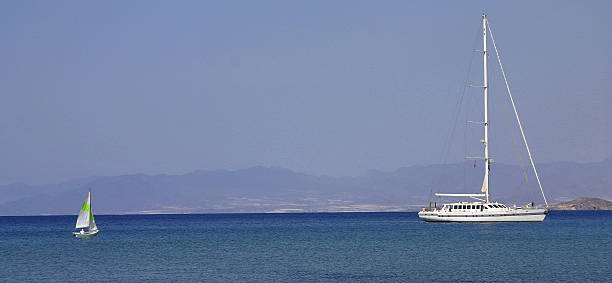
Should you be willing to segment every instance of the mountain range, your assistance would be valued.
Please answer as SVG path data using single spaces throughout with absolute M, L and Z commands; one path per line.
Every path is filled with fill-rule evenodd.
M 35 186 L 19 183 L 0 186 L 0 215 L 24 215 L 77 214 L 88 189 L 92 190 L 93 207 L 96 214 L 188 213 L 290 212 L 375 211 L 398 211 L 415 210 L 428 203 L 435 192 L 459 193 L 478 192 L 481 186 L 483 170 L 480 164 L 466 162 L 453 164 L 404 167 L 391 172 L 371 171 L 357 177 L 336 177 L 308 175 L 277 167 L 256 167 L 239 170 L 196 171 L 180 175 L 150 175 L 142 174 L 84 178 L 61 183 Z M 600 162 L 584 163 L 563 162 L 540 164 L 538 168 L 548 202 L 554 204 L 585 196 L 612 199 L 612 157 Z M 491 176 L 491 190 L 492 200 L 519 205 L 533 201 L 542 205 L 543 199 L 532 174 L 527 170 L 528 187 L 521 168 L 517 165 L 493 164 Z

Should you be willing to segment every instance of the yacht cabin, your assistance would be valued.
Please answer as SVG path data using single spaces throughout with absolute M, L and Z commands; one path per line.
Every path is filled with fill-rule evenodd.
M 501 210 L 499 209 L 505 210 L 510 208 L 505 205 L 500 203 L 473 203 L 463 202 L 461 203 L 456 203 L 444 204 L 440 210 L 449 212 L 458 211 L 463 211 L 467 212 L 472 211 L 480 211 Z

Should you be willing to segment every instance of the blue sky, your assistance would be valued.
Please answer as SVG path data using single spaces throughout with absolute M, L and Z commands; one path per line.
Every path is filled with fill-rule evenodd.
M 569 161 L 594 162 L 612 156 L 610 112 L 612 37 L 609 1 L 469 1 L 181 1 L 177 2 L 161 1 L 3 1 L 0 5 L 0 66 L 2 102 L 0 108 L 0 182 L 45 183 L 95 175 L 181 173 L 202 169 L 234 169 L 256 166 L 279 166 L 306 173 L 340 176 L 360 174 L 370 169 L 393 170 L 403 166 L 438 164 L 458 96 L 463 92 L 466 76 L 479 83 L 481 60 L 471 51 L 480 47 L 477 36 L 482 11 L 488 15 L 537 162 Z M 515 163 L 508 139 L 496 134 L 491 154 L 502 162 Z M 464 152 L 458 149 L 450 153 L 450 162 L 462 161 Z M 456 134 L 463 143 L 464 124 L 460 122 Z M 477 92 L 469 89 L 467 102 L 480 97 Z M 471 74 L 467 72 L 471 58 L 475 58 Z M 498 129 L 506 130 L 505 120 L 500 120 Z

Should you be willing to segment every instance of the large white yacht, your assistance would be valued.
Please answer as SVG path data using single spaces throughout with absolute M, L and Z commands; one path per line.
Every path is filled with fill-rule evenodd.
M 544 220 L 548 212 L 548 208 L 536 208 L 531 206 L 519 207 L 509 207 L 501 203 L 495 202 L 459 202 L 453 203 L 443 204 L 440 209 L 424 209 L 419 212 L 419 216 L 422 220 L 430 222 L 540 222 Z
M 436 193 L 435 197 L 461 197 L 470 198 L 476 200 L 471 202 L 459 202 L 442 204 L 439 209 L 437 203 L 433 207 L 425 207 L 417 214 L 422 220 L 430 222 L 540 222 L 544 220 L 549 210 L 547 201 L 536 169 L 533 160 L 514 101 L 512 97 L 505 73 L 503 69 L 498 51 L 485 15 L 483 13 L 482 20 L 483 47 L 484 73 L 484 85 L 480 86 L 484 91 L 484 120 L 481 122 L 471 122 L 482 125 L 484 129 L 484 139 L 480 140 L 484 147 L 484 157 L 475 157 L 475 159 L 480 159 L 484 160 L 484 178 L 481 189 L 481 192 L 468 194 L 446 193 Z M 491 202 L 489 191 L 489 177 L 492 160 L 489 155 L 488 87 L 489 88 L 487 73 L 487 58 L 489 55 L 487 48 L 487 34 L 490 34 L 491 39 L 506 87 L 522 137 L 525 147 L 546 207 L 542 208 L 535 207 L 533 203 L 523 206 L 510 206 L 497 202 Z

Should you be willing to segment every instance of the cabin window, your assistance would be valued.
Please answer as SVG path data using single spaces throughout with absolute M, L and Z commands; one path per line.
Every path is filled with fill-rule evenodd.
M 453 205 L 453 209 L 457 209 L 457 205 Z
M 484 206 L 484 209 L 488 209 L 488 206 Z
M 462 206 L 464 210 L 468 208 L 466 207 L 468 206 L 464 205 Z

